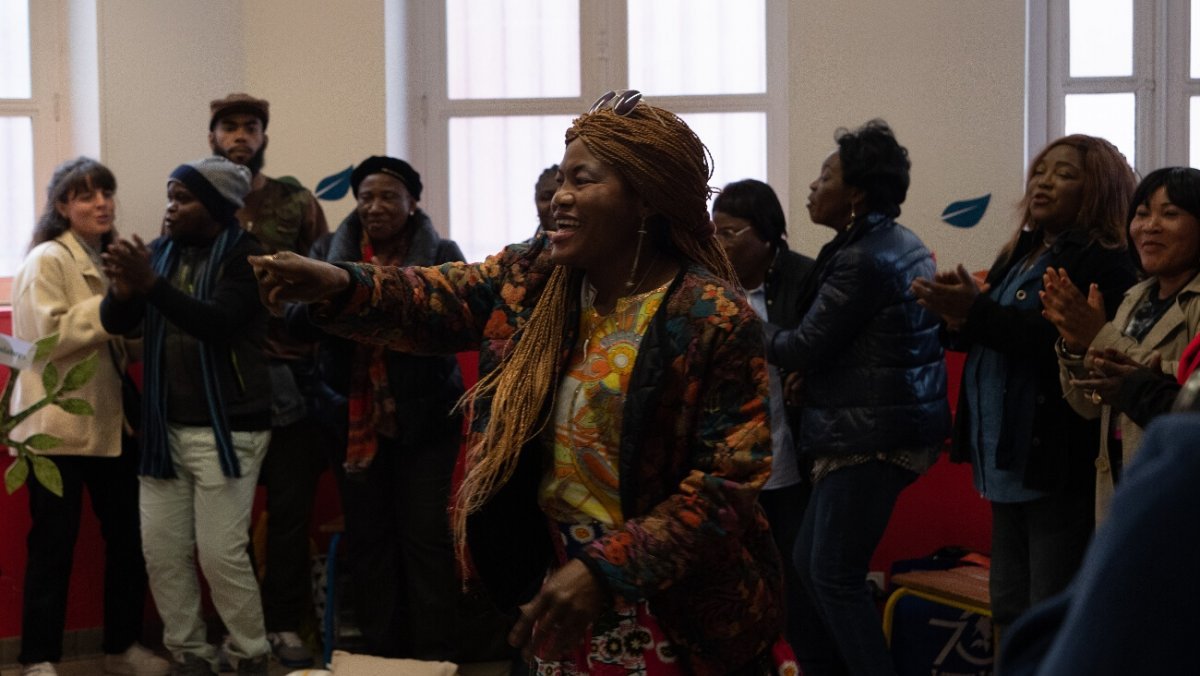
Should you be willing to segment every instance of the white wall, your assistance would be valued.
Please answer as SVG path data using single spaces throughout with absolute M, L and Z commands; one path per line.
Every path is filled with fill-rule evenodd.
M 114 172 L 118 181 L 118 226 L 123 234 L 156 235 L 160 230 L 167 176 L 176 165 L 208 154 L 206 139 L 209 99 L 242 87 L 245 61 L 240 4 L 237 0 L 208 0 L 200 3 L 183 0 L 104 0 L 98 3 L 101 158 Z
M 332 2 L 321 0 L 262 0 L 243 3 L 243 18 L 246 28 L 246 91 L 271 102 L 266 174 L 273 176 L 291 174 L 312 190 L 319 181 L 371 155 L 386 154 L 386 115 L 383 0 L 355 0 Z M 322 202 L 331 229 L 354 207 L 350 197 L 335 203 Z
M 306 0 L 247 2 L 237 0 L 105 0 L 99 3 L 98 27 L 100 59 L 101 155 L 119 178 L 120 231 L 149 237 L 159 232 L 167 175 L 179 164 L 208 154 L 209 101 L 235 91 L 246 91 L 272 102 L 266 174 L 294 176 L 312 189 L 323 178 L 371 154 L 383 153 L 385 136 L 382 0 L 357 0 L 335 3 Z M 335 224 L 351 207 L 345 203 L 326 205 L 328 219 Z
M 1023 191 L 1025 3 L 984 0 L 808 0 L 791 4 L 791 144 L 790 229 L 793 247 L 813 256 L 833 232 L 810 224 L 805 207 L 809 187 L 826 155 L 834 149 L 833 130 L 842 126 L 853 128 L 876 116 L 887 120 L 911 155 L 912 183 L 899 221 L 916 231 L 937 254 L 940 268 L 963 262 L 972 270 L 987 267 L 1015 227 L 1014 206 Z M 941 222 L 940 214 L 950 202 L 992 193 L 992 202 L 982 222 L 967 231 Z
M 791 186 L 775 186 L 788 196 L 793 247 L 813 256 L 832 233 L 809 223 L 804 206 L 810 181 L 833 144 L 833 130 L 882 116 L 891 123 L 913 159 L 913 181 L 901 221 L 919 233 L 947 266 L 962 261 L 972 269 L 986 267 L 1014 227 L 1013 206 L 1022 193 L 1025 3 L 987 0 L 808 0 L 790 3 Z M 397 0 L 350 0 L 334 3 L 317 0 L 154 0 L 105 0 L 99 4 L 101 152 L 119 178 L 123 232 L 157 233 L 165 177 L 176 164 L 207 153 L 208 100 L 241 89 L 272 101 L 267 174 L 295 176 L 311 188 L 320 179 L 371 154 L 385 153 L 388 135 L 384 5 Z M 947 203 L 991 192 L 993 201 L 982 223 L 965 231 L 940 222 L 940 214 Z M 351 209 L 348 200 L 325 207 L 332 226 Z M 422 67 L 419 55 L 407 55 L 414 70 Z

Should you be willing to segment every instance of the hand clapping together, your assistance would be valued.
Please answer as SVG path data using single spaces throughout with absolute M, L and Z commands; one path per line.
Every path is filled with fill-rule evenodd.
M 950 330 L 959 330 L 966 321 L 971 308 L 979 294 L 986 293 L 989 287 L 986 283 L 980 284 L 961 263 L 954 271 L 938 272 L 931 281 L 920 277 L 913 281 L 911 288 L 919 304 L 940 316 Z
M 158 278 L 150 263 L 150 252 L 148 246 L 135 233 L 131 240 L 119 239 L 113 242 L 101 256 L 103 263 L 103 271 L 109 278 L 113 295 L 119 300 L 126 300 L 147 295 Z
M 1048 268 L 1043 277 L 1043 291 L 1039 294 L 1043 304 L 1043 316 L 1054 324 L 1062 337 L 1064 346 L 1071 353 L 1084 354 L 1107 320 L 1103 295 L 1096 284 L 1091 284 L 1086 298 L 1071 281 L 1065 269 Z

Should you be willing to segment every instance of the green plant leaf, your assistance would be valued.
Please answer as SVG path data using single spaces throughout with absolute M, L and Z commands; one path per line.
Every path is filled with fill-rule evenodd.
M 35 342 L 36 349 L 35 354 L 34 361 L 39 362 L 48 359 L 52 351 L 57 345 L 59 341 L 59 335 L 54 333 Z
M 77 398 L 71 398 L 55 402 L 58 406 L 69 413 L 76 415 L 94 415 L 95 411 L 90 402 L 86 400 Z
M 96 352 L 92 352 L 87 358 L 71 367 L 64 378 L 62 386 L 62 391 L 73 391 L 78 389 L 88 382 L 96 373 L 98 365 L 98 356 Z
M 34 475 L 42 486 L 58 497 L 62 497 L 63 493 L 63 487 L 61 474 L 54 462 L 47 458 L 30 454 L 29 459 L 33 466 Z
M 53 362 L 47 362 L 44 367 L 42 374 L 43 387 L 48 395 L 56 390 L 59 380 L 58 370 Z
M 49 450 L 60 446 L 62 443 L 61 439 L 52 435 L 42 433 L 38 433 L 31 436 L 23 442 L 30 448 L 41 451 Z
M 28 475 L 29 469 L 28 465 L 24 458 L 19 457 L 14 459 L 13 463 L 9 466 L 5 473 L 5 486 L 8 494 L 12 494 L 24 484 Z

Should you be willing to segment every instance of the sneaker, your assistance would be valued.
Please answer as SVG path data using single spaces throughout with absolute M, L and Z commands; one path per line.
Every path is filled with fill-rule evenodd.
M 238 660 L 237 669 L 236 673 L 240 676 L 268 676 L 269 672 L 269 655 L 262 655 L 255 658 L 243 658 Z
M 169 676 L 172 667 L 168 661 L 158 656 L 140 644 L 135 641 L 125 652 L 118 654 L 109 654 L 104 656 L 104 672 L 111 674 L 117 674 L 129 676 Z
M 52 662 L 40 662 L 26 665 L 23 664 L 20 672 L 21 676 L 57 676 L 57 672 Z
M 206 659 L 192 653 L 183 653 L 172 663 L 172 676 L 215 676 L 212 666 Z
M 217 651 L 218 665 L 218 671 L 221 673 L 232 673 L 234 670 L 234 660 L 231 653 L 232 647 L 232 637 L 226 634 Z
M 311 667 L 313 663 L 313 654 L 296 632 L 285 631 L 268 633 L 267 638 L 273 653 L 282 665 L 290 667 Z

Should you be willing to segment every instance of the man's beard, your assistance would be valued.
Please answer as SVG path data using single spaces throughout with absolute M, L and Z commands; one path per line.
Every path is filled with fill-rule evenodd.
M 265 164 L 265 152 L 266 148 L 264 144 L 254 155 L 249 158 L 243 166 L 250 170 L 253 176 L 258 175 Z M 219 147 L 214 147 L 213 150 L 216 155 L 232 160 L 224 150 Z

